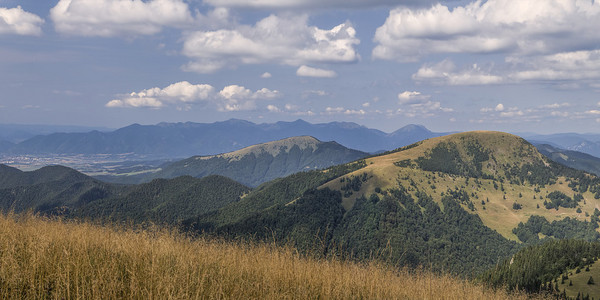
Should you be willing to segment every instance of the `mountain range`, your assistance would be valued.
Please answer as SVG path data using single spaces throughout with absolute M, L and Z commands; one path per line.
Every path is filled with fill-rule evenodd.
M 600 158 L 584 153 L 578 151 L 568 150 L 562 149 L 551 145 L 545 144 L 537 144 L 536 147 L 540 152 L 549 158 L 556 162 L 572 168 L 581 170 L 600 176 Z
M 600 134 L 589 134 L 567 133 L 559 133 L 555 134 L 546 135 L 526 134 L 522 134 L 522 136 L 532 143 L 537 144 L 548 144 L 554 147 L 574 151 L 582 152 L 596 157 L 600 157 Z
M 245 120 L 232 119 L 227 121 L 211 123 L 162 123 L 155 125 L 143 125 L 135 124 L 112 131 L 106 132 L 97 131 L 69 133 L 57 133 L 36 136 L 14 145 L 4 144 L 4 152 L 15 154 L 119 154 L 128 153 L 161 157 L 188 157 L 196 155 L 213 155 L 235 151 L 253 145 L 296 136 L 312 136 L 322 141 L 335 141 L 347 147 L 370 153 L 393 149 L 425 139 L 446 134 L 432 132 L 420 125 L 408 125 L 392 133 L 388 133 L 347 122 L 335 122 L 319 124 L 313 124 L 300 120 L 292 122 L 284 122 L 257 124 Z

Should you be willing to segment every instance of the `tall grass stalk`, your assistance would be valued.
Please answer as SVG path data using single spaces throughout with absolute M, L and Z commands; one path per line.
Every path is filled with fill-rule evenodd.
M 333 259 L 316 259 L 303 257 L 291 248 L 262 244 L 224 242 L 213 238 L 191 238 L 171 230 L 157 228 L 140 230 L 103 227 L 80 222 L 56 220 L 26 215 L 0 215 L 0 299 L 7 299 L 265 299 L 355 299 L 359 298 L 388 299 L 527 299 L 526 295 L 508 294 L 503 290 L 490 290 L 467 281 L 424 271 L 395 270 L 375 262 L 360 264 Z

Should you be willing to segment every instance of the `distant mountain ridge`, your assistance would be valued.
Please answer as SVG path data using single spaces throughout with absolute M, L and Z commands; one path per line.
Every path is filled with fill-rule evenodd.
M 444 135 L 447 133 L 435 133 L 419 125 L 408 125 L 392 133 L 388 133 L 349 122 L 336 122 L 312 124 L 300 119 L 292 122 L 283 122 L 256 124 L 251 122 L 237 119 L 231 119 L 223 122 L 207 123 L 160 123 L 156 125 L 143 125 L 135 124 L 108 132 L 93 131 L 82 133 L 57 133 L 30 138 L 13 146 L 5 145 L 5 152 L 16 154 L 48 154 L 52 153 L 71 154 L 116 154 L 129 153 L 149 155 L 160 157 L 187 157 L 195 155 L 212 155 L 235 151 L 248 146 L 295 136 L 312 136 L 322 141 L 335 141 L 349 148 L 372 153 L 378 151 L 395 149 L 425 139 Z
M 586 153 L 600 158 L 600 134 L 589 134 L 567 133 L 556 133 L 558 134 L 542 135 L 537 135 L 527 134 L 521 135 L 533 144 L 548 144 L 558 148 Z
M 100 179 L 115 182 L 140 183 L 159 178 L 172 178 L 187 175 L 199 178 L 211 175 L 220 175 L 228 177 L 248 186 L 257 186 L 265 182 L 299 172 L 320 169 L 356 160 L 367 156 L 368 153 L 347 148 L 335 142 L 322 142 L 312 136 L 298 136 L 251 146 L 232 152 L 208 156 L 195 156 L 162 166 L 159 171 L 154 173 L 130 176 L 109 176 L 97 177 Z
M 582 170 L 600 176 L 600 158 L 581 152 L 577 151 L 560 149 L 551 145 L 545 144 L 539 144 L 534 146 L 543 154 L 554 161 L 572 168 Z

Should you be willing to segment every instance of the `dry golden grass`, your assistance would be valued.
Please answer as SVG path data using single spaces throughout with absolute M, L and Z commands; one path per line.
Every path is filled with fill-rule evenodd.
M 0 216 L 0 298 L 5 299 L 123 299 L 354 299 L 358 298 L 389 299 L 527 299 L 525 295 L 508 294 L 503 291 L 493 291 L 467 281 L 420 271 L 395 271 L 377 263 L 359 264 L 329 259 L 320 260 L 301 257 L 291 249 L 265 245 L 235 244 L 209 239 L 193 239 L 165 230 L 119 230 L 87 224 L 46 219 L 29 215 L 21 216 Z

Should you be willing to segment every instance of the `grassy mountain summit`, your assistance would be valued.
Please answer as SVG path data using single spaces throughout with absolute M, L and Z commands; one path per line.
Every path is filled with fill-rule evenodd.
M 366 167 L 332 180 L 320 187 L 340 190 L 344 194 L 343 205 L 347 211 L 351 210 L 357 198 L 402 186 L 412 194 L 425 193 L 438 203 L 442 203 L 443 198 L 449 196 L 459 201 L 464 208 L 480 217 L 485 225 L 497 231 L 507 238 L 517 240 L 513 230 L 520 222 L 527 222 L 530 215 L 539 215 L 550 221 L 562 220 L 567 217 L 582 221 L 594 213 L 594 209 L 600 204 L 598 200 L 600 184 L 595 176 L 556 164 L 544 156 L 532 145 L 520 137 L 506 133 L 486 131 L 473 131 L 429 139 L 382 155 L 366 159 Z M 357 178 L 365 178 L 358 187 L 349 186 Z
M 203 177 L 209 175 L 220 175 L 228 177 L 250 186 L 255 186 L 268 181 L 302 171 L 314 170 L 345 163 L 367 156 L 365 152 L 349 149 L 335 142 L 322 142 L 313 137 L 307 136 L 298 136 L 247 147 L 237 151 L 217 155 L 205 156 L 196 156 L 173 163 L 165 166 L 159 171 L 145 178 L 171 178 L 184 175 L 189 175 L 195 177 Z

